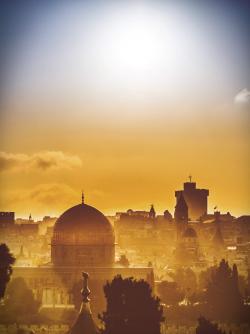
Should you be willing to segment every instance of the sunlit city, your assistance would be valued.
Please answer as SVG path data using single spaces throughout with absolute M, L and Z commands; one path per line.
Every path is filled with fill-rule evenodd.
M 249 69 L 250 5 L 247 1 L 173 1 L 110 1 L 53 1 L 1 1 L 0 62 L 1 69 L 0 132 L 0 334 L 250 334 L 250 73 Z

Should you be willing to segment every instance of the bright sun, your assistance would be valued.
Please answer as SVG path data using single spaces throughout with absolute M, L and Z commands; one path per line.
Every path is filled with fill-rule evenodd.
M 173 32 L 171 25 L 173 21 L 166 21 L 166 16 L 163 16 L 159 10 L 155 10 L 145 7 L 139 7 L 132 10 L 126 7 L 118 11 L 113 10 L 110 14 L 105 16 L 103 22 L 99 23 L 93 37 L 95 41 L 95 59 L 96 71 L 105 81 L 118 87 L 132 90 L 150 88 L 161 85 L 164 80 L 163 72 L 170 71 L 177 59 L 176 54 L 176 46 L 175 41 L 177 37 Z M 171 62 L 171 68 L 167 67 Z M 167 32 L 171 30 L 170 34 Z

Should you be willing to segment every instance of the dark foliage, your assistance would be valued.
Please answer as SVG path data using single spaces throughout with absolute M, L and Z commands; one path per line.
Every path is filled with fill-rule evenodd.
M 231 269 L 227 262 L 223 259 L 220 263 L 216 271 L 212 274 L 210 282 L 208 284 L 206 296 L 207 301 L 209 306 L 211 310 L 220 320 L 235 319 L 239 318 L 243 305 L 243 301 L 239 291 L 237 266 L 235 264 L 232 269 Z
M 221 331 L 218 327 L 218 325 L 216 324 L 211 323 L 211 322 L 203 317 L 200 317 L 198 320 L 198 326 L 196 329 L 196 334 L 226 334 L 225 331 Z
M 7 284 L 9 282 L 12 272 L 12 265 L 14 264 L 15 260 L 15 259 L 11 253 L 10 253 L 9 249 L 6 244 L 0 244 L 0 298 L 1 300 L 4 296 Z
M 111 283 L 107 283 L 104 287 L 104 292 L 107 302 L 107 310 L 100 317 L 104 325 L 103 334 L 160 334 L 160 323 L 164 320 L 162 307 L 161 307 L 159 298 L 152 296 L 152 292 L 148 283 L 142 280 L 138 281 L 131 278 L 124 279 L 120 276 L 116 276 Z
M 184 299 L 185 295 L 183 291 L 178 287 L 176 282 L 173 282 L 163 281 L 159 284 L 158 289 L 158 291 L 161 301 L 168 306 L 171 306 L 176 305 Z
M 175 273 L 172 273 L 168 275 L 172 277 L 172 278 L 177 284 L 177 285 L 181 290 L 185 292 L 185 297 L 187 297 L 195 292 L 197 287 L 197 280 L 196 275 L 192 269 L 190 268 L 178 268 Z
M 12 280 L 9 284 L 6 290 L 5 297 L 5 305 L 1 308 L 1 312 L 0 316 L 5 318 L 3 320 L 7 323 L 12 322 L 16 322 L 25 321 L 29 322 L 29 319 L 33 321 L 38 317 L 39 306 L 39 302 L 35 300 L 32 290 L 28 288 L 28 287 L 23 278 L 19 277 Z

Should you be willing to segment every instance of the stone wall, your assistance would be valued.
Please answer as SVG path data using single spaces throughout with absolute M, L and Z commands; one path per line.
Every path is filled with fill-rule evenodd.
M 0 325 L 0 334 L 16 334 L 18 328 L 21 329 L 25 329 L 27 333 L 32 332 L 36 334 L 64 334 L 68 332 L 69 328 L 67 325 L 20 325 L 17 327 L 16 323 L 13 325 Z
M 27 332 L 33 331 L 36 334 L 66 334 L 70 328 L 66 325 L 58 325 L 19 325 L 19 327 L 16 325 L 0 325 L 0 334 L 16 334 L 18 328 L 21 328 L 27 330 Z M 166 325 L 162 325 L 162 334 L 195 334 L 196 326 L 192 326 L 188 327 L 186 326 Z M 220 328 L 225 330 L 227 334 L 231 330 L 233 334 L 250 334 L 250 326 L 247 324 L 242 324 L 238 325 L 234 324 L 220 324 Z
M 196 326 L 188 326 L 190 327 L 184 326 L 168 325 L 163 324 L 161 333 L 164 334 L 196 334 Z M 230 331 L 234 334 L 250 334 L 250 326 L 247 324 L 242 324 L 238 325 L 234 324 L 219 324 L 220 329 L 224 330 L 227 333 L 231 332 Z

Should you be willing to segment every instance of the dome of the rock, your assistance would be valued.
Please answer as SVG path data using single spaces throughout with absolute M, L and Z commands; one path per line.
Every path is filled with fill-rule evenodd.
M 114 233 L 112 225 L 104 215 L 100 211 L 93 207 L 83 203 L 66 210 L 57 220 L 54 227 L 51 245 L 51 256 L 53 264 L 59 266 L 109 266 L 113 264 L 114 260 Z

